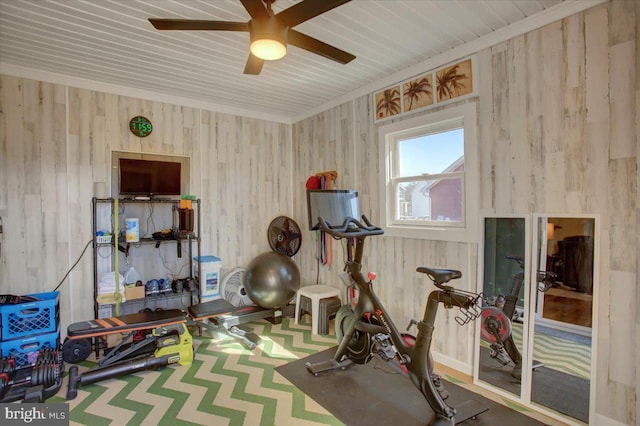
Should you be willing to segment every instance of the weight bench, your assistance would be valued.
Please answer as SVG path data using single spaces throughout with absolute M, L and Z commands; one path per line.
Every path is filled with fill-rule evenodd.
M 221 332 L 236 338 L 250 350 L 254 349 L 261 341 L 260 337 L 251 331 L 238 326 L 245 323 L 262 319 L 266 319 L 274 324 L 281 324 L 282 316 L 282 311 L 279 309 L 270 309 L 257 306 L 235 306 L 223 299 L 217 299 L 212 301 L 202 303 L 190 306 L 188 310 L 189 317 L 194 321 L 197 326 L 202 327 L 215 332 Z
M 249 349 L 253 349 L 262 341 L 254 332 L 239 327 L 240 324 L 265 318 L 276 325 L 282 321 L 282 309 L 268 309 L 256 306 L 235 306 L 222 298 L 188 307 L 188 315 L 177 309 L 145 312 L 79 322 L 71 324 L 67 330 L 67 338 L 62 347 L 63 361 L 76 364 L 86 359 L 91 353 L 93 339 L 97 356 L 100 349 L 99 339 L 114 334 L 128 334 L 120 343 L 109 351 L 96 367 L 90 369 L 79 375 L 77 366 L 70 367 L 67 400 L 75 399 L 79 385 L 86 385 L 140 371 L 162 368 L 170 364 L 190 365 L 194 359 L 192 339 L 186 325 L 194 325 L 218 332 L 222 332 L 238 339 Z M 137 332 L 146 330 L 144 338 L 136 342 L 126 343 Z
M 67 400 L 75 399 L 78 385 L 86 385 L 140 371 L 162 368 L 170 364 L 190 365 L 194 358 L 192 337 L 187 328 L 187 319 L 181 310 L 175 309 L 162 311 L 147 312 L 79 322 L 70 325 L 67 330 L 67 338 L 62 346 L 63 361 L 75 364 L 86 359 L 91 352 L 93 339 L 97 353 L 100 348 L 99 339 L 117 333 L 128 334 L 121 342 L 109 351 L 96 367 L 90 369 L 79 375 L 77 366 L 72 366 L 69 371 L 69 387 L 67 393 Z M 144 330 L 144 335 L 139 340 L 132 339 L 132 343 L 126 343 L 135 333 Z
M 113 317 L 76 322 L 67 327 L 67 338 L 62 346 L 63 361 L 75 364 L 84 360 L 90 355 L 92 346 L 91 339 L 102 338 L 115 334 L 132 334 L 138 331 L 151 330 L 158 336 L 177 331 L 179 335 L 187 333 L 186 326 L 186 318 L 183 312 L 177 309 L 149 312 L 144 312 Z M 99 351 L 100 345 L 96 343 L 96 351 Z M 188 362 L 190 364 L 192 360 L 184 360 L 180 363 Z
M 188 316 L 182 311 L 178 309 L 144 312 L 106 318 L 82 321 L 69 325 L 67 329 L 67 338 L 62 347 L 64 361 L 69 363 L 76 364 L 86 359 L 92 351 L 92 340 L 103 338 L 115 334 L 130 334 L 123 341 L 127 340 L 135 332 L 143 330 L 154 330 L 153 336 L 160 336 L 166 334 L 170 329 L 178 330 L 178 334 L 182 335 L 188 324 L 227 334 L 238 339 L 249 349 L 254 349 L 260 342 L 258 335 L 237 326 L 247 322 L 266 319 L 275 324 L 281 323 L 282 311 L 278 309 L 268 309 L 257 306 L 235 306 L 223 299 L 217 299 L 188 307 Z M 97 356 L 101 345 L 96 340 L 95 347 Z M 190 360 L 181 360 L 181 365 L 186 362 L 190 364 L 193 356 Z M 120 355 L 115 359 L 122 359 L 125 355 Z M 113 354 L 106 357 L 112 358 Z

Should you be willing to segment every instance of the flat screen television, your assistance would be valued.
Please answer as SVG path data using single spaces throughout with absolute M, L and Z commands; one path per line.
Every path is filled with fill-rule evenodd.
M 309 225 L 309 230 L 318 230 L 320 227 L 317 217 L 322 217 L 330 228 L 334 228 L 342 226 L 346 217 L 351 217 L 360 220 L 360 213 L 358 196 L 358 192 L 354 190 L 307 190 L 307 201 Z
M 119 192 L 121 195 L 156 196 L 173 196 L 181 194 L 181 162 L 175 162 L 137 159 L 123 158 L 119 158 Z

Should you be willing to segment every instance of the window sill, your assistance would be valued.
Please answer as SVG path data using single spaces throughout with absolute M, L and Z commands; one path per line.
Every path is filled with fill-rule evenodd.
M 385 232 L 385 236 L 404 238 L 419 239 L 441 241 L 457 242 L 478 243 L 478 236 L 477 229 L 473 226 L 465 228 L 437 227 L 428 227 L 430 228 L 404 225 L 388 225 L 384 228 Z

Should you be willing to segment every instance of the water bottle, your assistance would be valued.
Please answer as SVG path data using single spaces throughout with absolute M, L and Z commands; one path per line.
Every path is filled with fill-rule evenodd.
M 141 276 L 136 269 L 132 266 L 130 266 L 128 270 L 126 272 L 124 276 L 126 286 L 136 286 L 136 285 L 138 281 L 142 282 L 142 280 Z

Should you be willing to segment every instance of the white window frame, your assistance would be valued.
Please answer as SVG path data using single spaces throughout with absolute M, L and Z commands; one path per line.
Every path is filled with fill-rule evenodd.
M 479 174 L 477 132 L 477 110 L 475 101 L 422 115 L 417 117 L 388 124 L 379 128 L 379 141 L 383 146 L 381 153 L 382 186 L 384 193 L 380 198 L 380 215 L 386 236 L 409 238 L 464 242 L 478 242 L 478 214 Z M 433 221 L 416 221 L 412 222 L 395 220 L 393 207 L 397 201 L 395 187 L 400 178 L 392 179 L 392 159 L 398 156 L 395 152 L 399 139 L 404 139 L 460 127 L 461 122 L 464 129 L 464 156 L 463 199 L 463 220 L 452 226 L 446 223 Z

